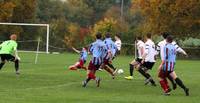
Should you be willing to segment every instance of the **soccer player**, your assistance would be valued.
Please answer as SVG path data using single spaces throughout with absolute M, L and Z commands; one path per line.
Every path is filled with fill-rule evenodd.
M 114 38 L 115 38 L 115 44 L 117 45 L 117 49 L 118 49 L 116 54 L 120 54 L 122 42 L 121 43 L 120 35 L 118 34 L 116 34 Z
M 113 67 L 115 66 L 112 65 L 112 60 L 113 60 L 115 55 L 117 51 L 117 46 L 116 45 L 112 40 L 110 36 L 111 34 L 110 33 L 106 33 L 106 37 L 104 41 L 104 42 L 106 46 L 106 48 L 108 51 L 105 55 L 104 59 L 104 63 L 105 67 L 106 65 L 110 67 L 115 73 L 117 69 Z
M 166 41 L 167 36 L 171 35 L 167 32 L 163 32 L 162 35 L 164 39 L 165 40 L 160 41 L 157 45 L 157 48 L 156 48 L 158 52 L 160 52 L 161 61 L 162 60 L 164 60 L 164 51 L 163 53 L 164 49 L 164 45 L 165 46 L 167 42 Z M 177 51 L 178 52 L 185 55 L 186 57 L 187 55 L 187 54 L 182 48 L 177 45 L 175 41 L 172 41 L 172 43 L 175 47 Z M 176 83 L 175 82 L 171 76 L 168 77 L 168 78 L 172 84 L 173 88 L 174 91 L 177 87 Z
M 85 81 L 84 81 L 82 86 L 85 87 L 86 87 L 87 83 L 92 79 L 92 80 L 96 80 L 97 87 L 99 87 L 100 83 L 100 78 L 99 78 L 95 76 L 96 70 L 98 70 L 103 63 L 103 54 L 107 51 L 104 43 L 101 39 L 102 37 L 101 33 L 97 33 L 96 36 L 96 41 L 90 45 L 89 50 L 89 51 L 92 55 L 92 58 L 89 64 L 88 69 L 87 77 Z
M 16 39 L 17 41 L 17 36 L 16 34 L 12 34 L 11 36 L 10 34 L 10 40 L 5 41 L 1 44 L 0 45 L 0 58 L 1 56 L 0 71 L 6 62 L 7 61 L 11 61 L 15 63 L 15 68 L 17 76 L 18 75 L 20 74 L 19 69 L 19 61 L 20 59 L 17 52 L 17 44 Z M 14 57 L 13 55 L 14 53 Z
M 187 97 L 188 95 L 189 97 L 189 89 L 185 86 L 180 78 L 178 78 L 174 70 L 176 59 L 176 55 L 177 49 L 173 43 L 172 45 L 173 40 L 172 36 L 168 36 L 166 40 L 167 43 L 166 44 L 164 47 L 163 52 L 163 58 L 162 62 L 159 67 L 158 70 L 159 68 L 159 74 L 160 84 L 164 92 L 164 95 L 170 95 L 170 93 L 171 89 L 169 88 L 168 83 L 166 79 L 170 75 L 176 82 L 184 91 Z
M 130 68 L 129 70 L 130 72 L 130 76 L 125 77 L 125 79 L 130 80 L 134 79 L 133 78 L 133 72 L 135 67 L 136 67 L 141 63 L 143 54 L 144 54 L 145 47 L 145 43 L 142 41 L 142 37 L 137 37 L 137 41 L 136 39 L 137 43 L 136 46 L 137 44 L 138 57 L 129 64 Z
M 76 68 L 81 69 L 87 70 L 87 69 L 84 65 L 86 62 L 88 54 L 86 48 L 83 47 L 81 51 L 77 50 L 76 48 L 72 47 L 72 49 L 76 52 L 80 54 L 80 56 L 79 61 L 75 63 L 75 64 L 70 66 L 69 69 L 72 70 L 76 70 L 78 69 Z
M 151 70 L 154 65 L 156 61 L 155 62 L 155 57 L 156 53 L 155 46 L 154 42 L 151 40 L 151 35 L 149 32 L 146 36 L 145 49 L 144 53 L 142 57 L 141 65 L 139 66 L 139 70 L 138 70 L 140 74 L 141 74 L 146 78 L 146 82 L 145 85 L 147 85 L 150 81 L 152 85 L 152 86 L 156 86 L 155 82 L 151 76 L 148 72 L 148 70 Z

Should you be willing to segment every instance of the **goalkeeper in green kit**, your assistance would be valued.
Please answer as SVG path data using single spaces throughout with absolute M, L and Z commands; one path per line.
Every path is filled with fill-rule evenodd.
M 20 59 L 17 52 L 17 44 L 16 39 L 17 41 L 17 36 L 16 34 L 12 34 L 10 37 L 10 40 L 5 41 L 1 44 L 0 45 L 0 58 L 1 56 L 0 70 L 1 70 L 3 66 L 6 62 L 7 61 L 11 61 L 15 63 L 15 68 L 17 76 L 18 75 L 20 74 L 19 69 L 19 61 Z

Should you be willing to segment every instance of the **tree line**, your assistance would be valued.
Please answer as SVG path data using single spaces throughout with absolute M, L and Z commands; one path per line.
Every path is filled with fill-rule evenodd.
M 122 38 L 121 39 L 127 43 L 134 43 L 134 38 L 139 35 L 144 35 L 149 32 L 153 33 L 155 40 L 163 32 L 168 31 L 183 41 L 188 37 L 199 38 L 200 36 L 200 0 L 184 0 L 184 2 L 181 0 L 123 0 L 123 16 L 121 9 L 122 0 L 57 0 L 0 0 L 0 22 L 27 23 L 46 23 L 50 24 L 50 44 L 59 47 L 67 47 L 71 46 L 80 47 L 86 45 L 92 41 L 95 33 L 100 31 L 101 33 L 110 32 L 114 35 L 120 33 Z M 0 25 L 0 40 L 7 39 L 10 33 L 16 33 L 20 36 L 20 40 L 28 40 L 32 39 L 34 40 L 41 36 L 45 42 L 46 34 L 45 28 L 41 28 L 22 26 L 4 26 Z

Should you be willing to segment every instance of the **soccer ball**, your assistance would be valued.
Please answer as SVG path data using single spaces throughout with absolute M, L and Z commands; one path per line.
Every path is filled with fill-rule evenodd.
M 124 73 L 123 69 L 120 69 L 116 72 L 119 74 L 123 74 Z

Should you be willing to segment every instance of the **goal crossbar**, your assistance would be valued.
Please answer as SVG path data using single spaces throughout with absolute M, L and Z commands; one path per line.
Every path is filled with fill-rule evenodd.
M 41 24 L 27 23 L 4 23 L 0 22 L 0 25 L 6 25 L 19 26 L 40 26 L 48 28 L 47 29 L 46 42 L 46 53 L 49 53 L 49 33 L 50 27 L 49 29 L 49 24 Z

